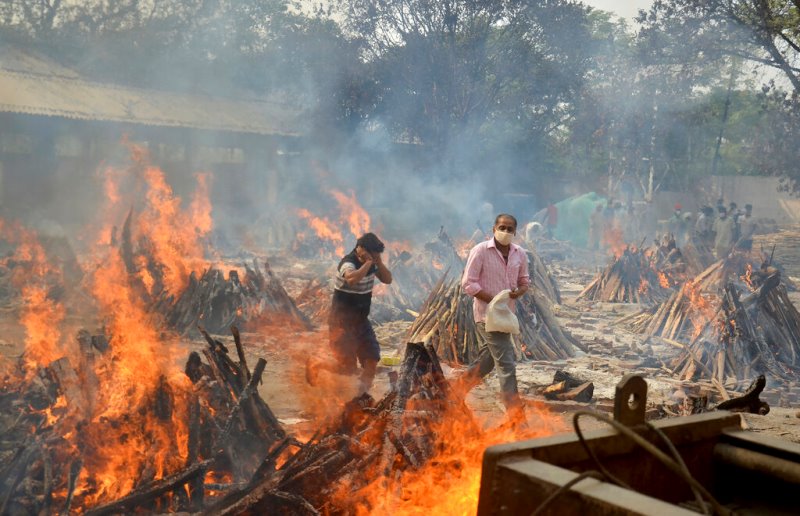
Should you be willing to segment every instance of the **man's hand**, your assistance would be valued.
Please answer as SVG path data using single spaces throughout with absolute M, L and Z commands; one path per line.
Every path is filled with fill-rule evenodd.
M 474 297 L 486 303 L 490 303 L 494 297 L 489 294 L 481 290 L 482 291 L 477 292 Z
M 382 260 L 382 254 L 377 252 L 375 253 L 371 253 L 371 257 L 373 261 L 377 268 L 376 275 L 379 280 L 380 281 L 385 284 L 390 284 L 393 280 L 391 272 L 387 268 Z
M 527 286 L 524 286 L 519 288 L 511 290 L 510 294 L 510 298 L 513 299 L 517 299 L 521 297 L 527 292 L 528 288 Z

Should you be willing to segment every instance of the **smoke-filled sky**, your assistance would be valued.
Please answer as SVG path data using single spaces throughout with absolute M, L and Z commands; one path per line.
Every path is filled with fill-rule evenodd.
M 631 20 L 637 15 L 639 9 L 647 10 L 652 4 L 654 0 L 584 0 L 584 3 L 590 6 L 607 11 L 613 12 L 622 17 Z

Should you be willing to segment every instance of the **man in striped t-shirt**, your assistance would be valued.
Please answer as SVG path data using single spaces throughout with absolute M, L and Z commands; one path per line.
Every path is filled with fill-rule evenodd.
M 368 317 L 370 311 L 373 286 L 376 278 L 383 283 L 388 284 L 392 283 L 392 275 L 383 262 L 381 256 L 385 246 L 374 233 L 366 233 L 357 240 L 355 248 L 340 261 L 334 281 L 334 291 L 329 319 L 330 343 L 340 373 L 353 374 L 357 371 L 357 362 L 362 367 L 360 392 L 367 392 L 372 384 L 380 357 L 380 348 Z M 307 363 L 307 379 L 314 384 L 314 373 Z

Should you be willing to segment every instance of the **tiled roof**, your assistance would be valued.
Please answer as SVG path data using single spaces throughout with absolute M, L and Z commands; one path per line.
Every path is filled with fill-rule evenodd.
M 297 110 L 277 102 L 260 99 L 239 100 L 193 94 L 184 94 L 95 82 L 82 79 L 78 74 L 47 59 L 21 51 L 9 52 L 4 49 L 0 56 L 0 112 L 7 112 L 88 120 L 109 121 L 157 126 L 178 127 L 260 134 L 294 136 L 299 134 Z

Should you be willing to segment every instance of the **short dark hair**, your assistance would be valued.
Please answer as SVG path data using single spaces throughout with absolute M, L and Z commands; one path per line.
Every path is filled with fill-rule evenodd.
M 518 223 L 516 218 L 512 215 L 505 213 L 501 213 L 496 216 L 494 223 L 494 225 L 497 225 L 500 219 L 503 218 L 507 218 L 511 219 L 514 223 L 515 228 L 518 227 Z
M 364 235 L 357 239 L 356 246 L 360 246 L 368 252 L 373 253 L 382 253 L 385 248 L 384 243 L 373 233 L 369 232 L 364 234 Z

